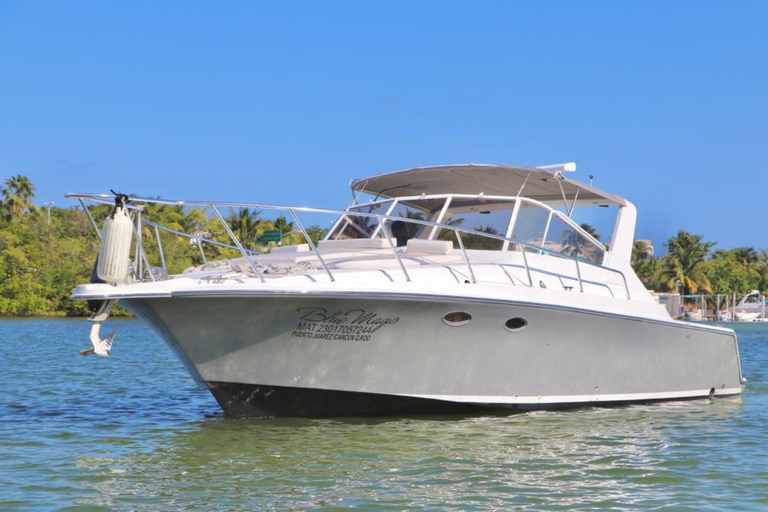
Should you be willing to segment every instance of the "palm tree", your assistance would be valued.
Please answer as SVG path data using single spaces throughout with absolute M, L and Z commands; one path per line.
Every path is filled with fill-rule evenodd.
M 282 214 L 277 217 L 273 223 L 275 229 L 280 231 L 283 235 L 291 232 L 294 230 L 294 226 L 292 222 L 288 222 L 287 218 Z
M 254 248 L 256 240 L 258 236 L 258 228 L 262 221 L 259 217 L 261 211 L 252 211 L 247 208 L 240 207 L 237 211 L 230 209 L 230 215 L 228 219 L 230 226 L 243 246 L 247 248 Z
M 440 231 L 438 232 L 437 239 L 442 240 L 452 241 L 454 244 L 454 248 L 458 248 L 456 236 L 454 231 L 449 229 L 440 228 Z M 467 218 L 461 217 L 453 217 L 448 220 L 443 219 L 442 224 L 449 226 L 458 227 L 462 226 Z M 462 236 L 467 236 L 465 235 L 459 235 Z
M 368 238 L 372 232 L 375 219 L 368 217 L 351 214 L 346 214 L 343 216 L 344 222 L 341 228 L 335 231 L 334 238 L 337 239 L 360 238 Z
M 586 261 L 595 262 L 601 262 L 603 257 L 603 252 L 595 245 L 579 233 L 569 228 L 562 231 L 559 242 L 560 244 L 558 251 L 562 254 Z M 589 225 L 581 225 L 582 229 L 589 232 L 584 226 L 591 228 Z M 596 233 L 592 232 L 591 234 L 594 238 Z M 598 234 L 595 238 L 599 238 Z
M 730 251 L 731 257 L 746 268 L 752 267 L 758 263 L 760 258 L 759 253 L 752 247 L 742 247 L 738 248 L 735 248 Z
M 641 241 L 635 240 L 633 245 L 631 259 L 631 266 L 640 280 L 648 287 L 655 287 L 654 278 L 657 271 L 657 259 L 649 253 L 648 247 Z
M 314 244 L 317 244 L 320 240 L 324 238 L 328 231 L 329 230 L 318 225 L 313 225 L 306 229 L 307 233 Z
M 586 232 L 590 235 L 596 240 L 600 240 L 601 236 L 597 233 L 595 228 L 589 224 L 585 223 L 582 224 L 580 224 L 580 227 Z
M 580 254 L 583 246 L 583 237 L 579 236 L 573 229 L 564 229 L 560 236 L 560 247 L 558 251 L 563 254 L 576 257 Z
M 406 208 L 405 217 L 401 212 L 398 216 L 408 219 L 421 220 L 425 220 L 425 216 L 422 212 Z M 414 238 L 423 225 L 411 222 L 405 222 L 408 235 L 408 239 Z
M 0 200 L 0 219 L 7 221 L 10 221 L 12 217 L 12 212 L 10 206 L 6 201 Z
M 677 280 L 683 285 L 683 294 L 695 293 L 700 290 L 711 293 L 711 285 L 701 265 L 711 249 L 717 242 L 702 242 L 702 236 L 688 233 L 680 229 L 676 237 L 670 237 L 666 246 L 669 250 L 663 259 L 660 273 L 668 289 L 675 290 Z
M 26 211 L 31 211 L 33 208 L 32 199 L 35 195 L 35 191 L 34 187 L 27 177 L 21 175 L 17 175 L 5 180 L 4 185 L 7 187 L 2 192 L 6 204 L 13 214 L 22 214 Z
M 633 268 L 640 265 L 653 257 L 650 254 L 647 246 L 641 241 L 635 240 L 633 244 L 632 252 L 631 257 L 631 264 Z

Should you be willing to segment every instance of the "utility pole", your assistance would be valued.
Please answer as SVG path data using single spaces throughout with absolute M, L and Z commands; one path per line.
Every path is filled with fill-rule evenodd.
M 51 224 L 51 220 L 50 211 L 51 206 L 55 205 L 56 203 L 52 201 L 47 201 L 44 203 L 47 207 L 47 217 L 48 225 L 50 225 Z

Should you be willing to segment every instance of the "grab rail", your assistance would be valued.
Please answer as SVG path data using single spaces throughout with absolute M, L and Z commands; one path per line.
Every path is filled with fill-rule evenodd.
M 598 264 L 509 237 L 419 219 L 405 218 L 391 215 L 322 208 L 281 206 L 252 203 L 213 202 L 203 201 L 177 201 L 131 197 L 129 201 L 149 204 L 194 206 L 212 210 L 234 242 L 234 246 L 171 229 L 144 219 L 138 215 L 138 223 L 161 229 L 178 235 L 196 240 L 203 258 L 205 258 L 200 241 L 232 249 L 238 250 L 248 262 L 261 282 L 265 282 L 265 278 L 251 258 L 259 253 L 245 249 L 218 210 L 218 206 L 249 208 L 264 210 L 288 211 L 296 222 L 304 238 L 332 282 L 336 280 L 325 260 L 298 217 L 297 212 L 329 214 L 372 218 L 377 220 L 382 228 L 385 221 L 398 221 L 454 231 L 459 247 L 473 283 L 478 283 L 460 233 L 475 235 L 520 246 L 529 288 L 534 285 L 525 249 L 542 252 L 555 257 L 571 260 L 575 262 L 578 283 L 580 292 L 584 292 L 580 263 L 621 275 L 627 299 L 631 299 L 628 282 L 623 272 Z M 66 194 L 66 198 L 75 198 L 80 200 L 98 234 L 98 226 L 82 200 L 87 200 L 102 204 L 112 204 L 115 196 L 111 194 Z M 412 281 L 389 234 L 383 229 L 385 235 L 407 281 Z M 134 206 L 129 204 L 127 208 L 142 210 L 143 206 Z M 141 252 L 148 266 L 142 247 Z

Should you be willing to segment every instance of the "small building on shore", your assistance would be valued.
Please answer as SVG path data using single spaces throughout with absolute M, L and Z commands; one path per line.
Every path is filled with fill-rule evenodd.
M 645 251 L 647 255 L 653 257 L 655 256 L 654 251 L 654 247 L 651 240 L 636 240 L 634 241 L 642 243 L 645 247 Z

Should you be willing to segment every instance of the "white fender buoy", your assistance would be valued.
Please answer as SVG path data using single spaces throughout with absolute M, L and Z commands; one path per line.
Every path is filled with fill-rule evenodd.
M 113 214 L 104 221 L 100 251 L 97 268 L 97 275 L 101 280 L 114 285 L 124 283 L 129 274 L 130 262 L 130 250 L 133 232 L 133 225 L 123 201 L 118 200 Z

